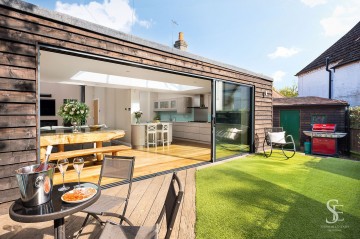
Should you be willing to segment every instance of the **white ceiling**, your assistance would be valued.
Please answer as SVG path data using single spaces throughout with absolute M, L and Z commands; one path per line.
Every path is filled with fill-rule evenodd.
M 204 80 L 196 78 L 140 68 L 136 67 L 102 61 L 45 51 L 41 51 L 40 62 L 40 82 L 61 83 L 92 86 L 128 89 L 137 89 L 158 92 L 169 92 L 183 94 L 190 94 L 209 93 L 211 90 L 211 82 L 208 80 Z M 101 80 L 102 78 L 107 79 L 111 78 L 113 80 Z M 81 72 L 86 72 L 86 74 L 81 74 Z M 88 76 L 93 73 L 93 77 Z M 187 89 L 192 88 L 191 91 Z

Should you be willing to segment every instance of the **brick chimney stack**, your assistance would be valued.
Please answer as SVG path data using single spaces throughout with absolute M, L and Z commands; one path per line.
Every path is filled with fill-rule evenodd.
M 184 41 L 184 36 L 183 32 L 179 32 L 179 39 L 175 42 L 174 47 L 181 50 L 185 51 L 187 50 L 187 46 L 188 46 L 185 40 Z

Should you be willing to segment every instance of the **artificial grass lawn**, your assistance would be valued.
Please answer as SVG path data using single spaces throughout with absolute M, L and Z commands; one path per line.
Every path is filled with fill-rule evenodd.
M 234 238 L 238 239 L 245 238 L 274 238 L 279 239 L 302 238 L 345 238 L 343 239 L 360 238 L 360 162 L 333 158 L 323 158 L 312 156 L 307 156 L 298 153 L 292 158 L 287 160 L 279 154 L 273 153 L 273 157 L 265 158 L 261 155 L 253 155 L 197 171 L 196 178 L 196 208 L 197 212 L 196 233 L 196 239 L 209 238 Z M 345 220 L 332 224 L 327 224 L 325 219 L 332 220 L 334 215 L 327 209 L 326 204 L 329 199 L 336 199 L 344 207 L 336 209 L 344 212 L 338 215 Z

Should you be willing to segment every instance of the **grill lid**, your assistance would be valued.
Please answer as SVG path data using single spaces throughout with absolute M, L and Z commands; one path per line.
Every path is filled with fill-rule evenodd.
M 317 132 L 335 132 L 336 128 L 336 124 L 313 124 L 312 131 Z

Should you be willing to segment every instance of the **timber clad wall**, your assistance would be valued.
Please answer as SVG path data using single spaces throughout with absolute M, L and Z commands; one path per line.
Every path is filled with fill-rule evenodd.
M 28 8 L 25 13 L 1 4 L 3 2 L 8 5 L 6 0 L 0 2 L 0 138 L 0 192 L 0 203 L 10 201 L 19 197 L 14 176 L 14 169 L 33 163 L 36 159 L 36 153 L 37 137 L 36 133 L 37 121 L 37 73 L 37 44 L 42 44 L 129 61 L 171 70 L 242 83 L 255 86 L 255 129 L 256 139 L 262 142 L 264 136 L 263 127 L 272 127 L 272 99 L 271 95 L 263 97 L 265 91 L 272 92 L 272 82 L 264 78 L 203 61 L 197 60 L 158 49 L 98 33 L 51 19 L 42 17 L 27 13 L 33 11 L 34 5 L 26 4 Z
M 306 130 L 312 131 L 311 120 L 311 115 L 326 115 L 326 123 L 332 123 L 337 124 L 336 131 L 341 132 L 346 132 L 346 125 L 345 127 L 346 117 L 345 106 L 330 106 L 322 105 L 320 106 L 292 106 L 284 107 L 274 106 L 274 116 L 273 121 L 274 127 L 280 127 L 280 110 L 300 110 L 300 144 L 302 147 L 304 143 L 309 137 L 302 133 Z M 339 150 L 345 153 L 346 149 L 346 142 L 347 138 L 343 138 L 338 140 L 339 144 Z

